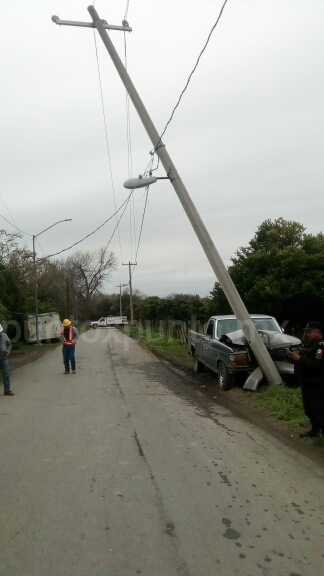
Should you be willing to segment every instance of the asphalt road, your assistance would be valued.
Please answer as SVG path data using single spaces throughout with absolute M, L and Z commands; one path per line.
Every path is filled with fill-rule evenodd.
M 11 380 L 15 398 L 0 396 L 1 462 L 0 485 L 0 576 L 193 576 L 319 576 L 324 573 L 323 469 L 215 403 L 209 410 L 189 399 L 183 391 L 183 381 L 138 344 L 113 329 L 87 332 L 77 345 L 77 375 L 64 376 L 61 349 L 56 349 L 34 362 L 15 371 Z

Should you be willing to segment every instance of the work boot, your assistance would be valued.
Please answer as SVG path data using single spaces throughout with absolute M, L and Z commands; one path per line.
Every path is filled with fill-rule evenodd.
M 66 371 L 63 373 L 64 375 L 69 374 L 69 371 Z
M 14 393 L 10 390 L 6 390 L 8 391 L 4 391 L 4 395 L 7 396 L 14 396 Z
M 319 435 L 319 431 L 314 429 L 309 430 L 311 431 L 304 432 L 299 434 L 299 437 L 302 438 L 314 438 L 318 436 Z

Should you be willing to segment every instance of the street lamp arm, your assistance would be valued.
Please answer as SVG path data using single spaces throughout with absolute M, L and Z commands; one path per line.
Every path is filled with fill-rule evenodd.
M 66 219 L 58 221 L 45 229 L 39 233 L 35 235 L 32 236 L 35 238 L 51 228 L 62 222 L 65 222 L 73 220 L 71 219 Z

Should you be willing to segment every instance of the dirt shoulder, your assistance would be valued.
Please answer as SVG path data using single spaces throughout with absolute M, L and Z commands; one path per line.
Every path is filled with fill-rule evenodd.
M 58 346 L 60 346 L 60 343 L 54 343 L 46 344 L 47 343 L 36 346 L 37 345 L 27 345 L 22 348 L 18 350 L 12 350 L 12 351 L 9 357 L 9 364 L 11 372 L 29 363 L 34 361 L 43 356 L 49 352 L 54 350 Z
M 226 392 L 219 389 L 216 375 L 208 369 L 197 375 L 193 369 L 193 362 L 188 358 L 184 365 L 178 362 L 174 357 L 168 358 L 162 353 L 155 350 L 140 340 L 140 345 L 148 349 L 171 370 L 179 375 L 183 381 L 183 390 L 189 397 L 194 399 L 208 409 L 212 403 L 221 405 L 227 408 L 239 417 L 262 429 L 284 443 L 292 449 L 297 451 L 324 466 L 324 446 L 314 446 L 312 439 L 299 439 L 299 432 L 302 428 L 293 427 L 281 420 L 253 398 L 254 393 L 245 391 L 241 388 L 235 388 Z

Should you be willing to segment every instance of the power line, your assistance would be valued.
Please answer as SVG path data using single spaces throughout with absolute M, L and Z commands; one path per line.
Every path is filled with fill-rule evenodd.
M 127 208 L 128 204 L 129 203 L 134 190 L 132 190 L 129 195 L 126 201 L 126 205 L 121 215 L 118 220 L 116 225 L 110 238 L 105 248 L 105 252 L 104 250 L 105 253 L 113 237 L 121 219 L 123 215 Z
M 107 125 L 105 110 L 104 102 L 102 85 L 100 69 L 98 53 L 95 31 L 95 29 L 93 33 L 94 37 L 95 49 L 96 55 L 98 74 L 100 91 L 102 108 L 104 123 L 105 135 L 107 152 L 110 172 L 112 191 L 113 191 L 113 195 L 115 211 L 117 210 L 116 205 L 116 201 L 112 169 L 110 151 L 109 145 Z M 118 228 L 118 235 L 121 255 L 121 259 L 123 259 L 121 242 L 119 230 Z M 117 220 L 117 215 L 116 218 Z
M 4 205 L 8 212 L 11 219 L 14 223 L 17 229 L 20 230 L 18 226 L 16 221 L 15 220 L 6 203 L 2 195 L 0 194 L 1 199 Z M 25 240 L 24 239 L 25 246 L 24 246 L 26 249 L 27 245 L 27 244 Z M 23 231 L 22 233 L 24 234 Z
M 101 228 L 108 222 L 113 219 L 118 212 L 122 209 L 125 204 L 127 205 L 130 199 L 130 194 L 128 197 L 113 215 L 106 219 L 103 223 L 90 233 L 85 236 L 80 240 L 76 242 L 70 246 L 56 253 L 51 254 L 45 257 L 49 258 L 60 254 L 71 249 L 72 248 L 82 242 L 86 239 L 91 236 Z
M 149 187 L 146 187 L 146 195 L 145 202 L 142 219 L 140 232 L 138 242 L 135 260 L 135 262 L 137 262 L 137 258 L 142 234 L 144 219 L 145 216 L 148 199 L 148 197 Z M 133 269 L 132 276 L 133 276 L 135 268 L 134 266 Z
M 36 241 L 40 249 L 43 254 L 43 255 L 46 259 L 46 256 L 39 242 L 38 238 L 36 238 Z
M 2 195 L 0 194 L 1 199 L 8 212 L 11 219 L 14 223 L 17 228 L 18 228 L 18 226 L 9 209 Z
M 76 245 L 80 243 L 90 236 L 94 234 L 96 231 L 102 227 L 110 220 L 126 205 L 120 217 L 106 246 L 104 251 L 105 253 L 113 237 L 121 219 L 126 210 L 128 204 L 136 188 L 133 188 L 130 192 L 128 197 L 115 213 L 98 227 L 94 231 L 87 235 L 79 241 L 73 244 L 73 245 L 58 252 L 47 256 L 47 258 L 61 254 L 61 253 L 70 249 Z M 153 154 L 148 164 L 143 173 L 145 175 L 149 169 L 150 165 L 152 166 L 154 159 L 154 154 Z
M 173 118 L 175 112 L 179 105 L 183 95 L 187 89 L 188 86 L 193 75 L 206 48 L 213 32 L 217 26 L 228 0 L 225 0 L 223 4 L 217 19 L 210 32 L 204 46 L 199 55 L 195 65 L 189 76 L 185 86 L 180 95 L 178 100 L 166 125 L 155 148 L 159 145 L 167 129 Z
M 123 215 L 127 208 L 129 202 L 134 191 L 134 188 L 129 194 L 129 195 L 124 204 L 126 204 L 124 209 L 122 213 L 117 221 L 117 223 L 109 240 L 103 252 L 103 256 L 104 256 L 112 239 L 114 236 L 116 229 L 118 229 L 119 223 Z M 99 268 L 99 264 L 98 262 L 98 266 Z M 93 270 L 96 270 L 96 266 L 95 269 Z M 123 204 L 121 207 L 122 208 Z
M 135 261 L 136 263 L 139 249 L 143 227 L 144 219 L 147 205 L 148 197 L 149 186 L 147 186 L 146 189 L 146 197 L 145 202 L 142 219 L 139 237 L 137 247 Z M 154 151 L 151 156 L 151 158 L 145 170 L 144 171 L 144 177 L 146 173 L 151 173 L 154 160 Z M 133 266 L 132 276 L 133 276 L 135 268 L 135 266 Z
M 124 20 L 128 19 L 127 18 L 128 11 L 129 7 L 129 4 L 130 0 L 127 0 L 126 8 L 125 11 Z
M 8 220 L 1 214 L 0 215 L 1 219 L 2 218 L 9 224 L 14 228 L 20 232 L 24 235 L 26 235 L 32 237 L 33 235 L 26 232 L 25 232 Z

